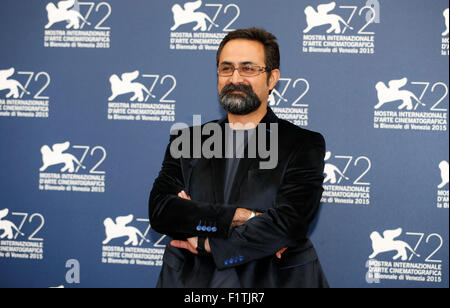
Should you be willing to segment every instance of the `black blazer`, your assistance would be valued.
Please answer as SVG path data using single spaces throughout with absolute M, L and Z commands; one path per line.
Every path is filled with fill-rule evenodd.
M 261 123 L 268 125 L 267 141 L 269 143 L 270 123 L 278 123 L 278 163 L 275 169 L 259 169 L 261 157 L 241 159 L 232 189 L 229 204 L 224 204 L 224 196 L 225 158 L 184 158 L 174 159 L 170 153 L 170 143 L 167 149 L 160 173 L 154 183 L 149 200 L 149 218 L 153 229 L 175 239 L 184 239 L 195 236 L 209 237 L 212 254 L 208 257 L 201 257 L 184 250 L 167 245 L 163 259 L 163 264 L 157 287 L 208 287 L 215 269 L 235 268 L 242 287 L 328 287 L 327 282 L 312 244 L 307 237 L 308 227 L 317 214 L 322 191 L 325 145 L 322 135 L 298 127 L 285 120 L 278 119 L 269 107 L 268 111 Z M 241 207 L 264 213 L 251 219 L 241 226 L 230 228 L 235 209 Z M 186 200 L 176 196 L 181 190 L 185 190 L 192 200 Z M 281 259 L 276 258 L 275 253 L 283 247 L 289 247 L 282 255 Z M 224 127 L 227 121 L 226 117 L 216 123 Z M 189 134 L 194 131 L 190 127 Z

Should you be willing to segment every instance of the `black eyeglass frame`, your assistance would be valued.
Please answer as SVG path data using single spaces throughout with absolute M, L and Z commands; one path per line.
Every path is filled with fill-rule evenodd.
M 258 66 L 260 65 L 246 64 L 241 65 L 238 67 L 233 66 L 235 65 L 227 64 L 221 64 L 217 70 L 217 72 L 218 76 L 223 77 L 232 77 L 236 69 L 241 77 L 255 77 L 265 72 L 269 72 L 266 67 Z M 242 69 L 246 68 L 245 67 L 257 68 L 257 73 L 253 75 L 243 74 L 242 73 Z M 232 72 L 229 74 L 224 75 L 220 73 L 220 68 L 221 66 L 225 66 L 228 68 L 232 68 Z

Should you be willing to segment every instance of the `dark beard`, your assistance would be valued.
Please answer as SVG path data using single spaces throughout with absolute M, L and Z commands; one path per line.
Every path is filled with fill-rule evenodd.
M 221 106 L 228 112 L 232 114 L 239 115 L 246 115 L 258 109 L 261 105 L 261 101 L 251 87 L 251 86 L 243 84 L 233 85 L 235 84 L 230 83 L 223 88 L 219 96 Z M 230 94 L 234 91 L 240 91 L 246 94 L 245 95 L 239 94 Z

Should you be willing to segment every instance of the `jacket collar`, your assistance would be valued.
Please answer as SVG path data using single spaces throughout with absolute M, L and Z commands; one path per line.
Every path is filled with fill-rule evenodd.
M 269 106 L 267 108 L 267 112 L 263 118 L 260 122 L 261 123 L 269 124 L 272 123 L 276 123 L 278 122 L 278 118 Z M 228 119 L 228 115 L 226 115 L 218 121 L 218 125 L 219 123 L 222 127 L 225 123 L 229 123 Z

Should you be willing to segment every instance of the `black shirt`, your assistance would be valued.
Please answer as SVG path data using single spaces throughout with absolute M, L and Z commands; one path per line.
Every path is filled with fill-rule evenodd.
M 244 152 L 249 140 L 253 135 L 257 129 L 243 130 L 233 130 L 227 126 L 226 127 L 228 139 L 225 142 L 225 158 L 226 156 L 224 190 L 224 204 L 230 203 L 229 202 L 231 191 L 238 168 L 239 167 L 240 159 L 244 157 Z M 220 271 L 216 269 L 209 287 L 213 288 L 240 288 L 241 286 L 240 282 L 235 269 L 231 268 Z

